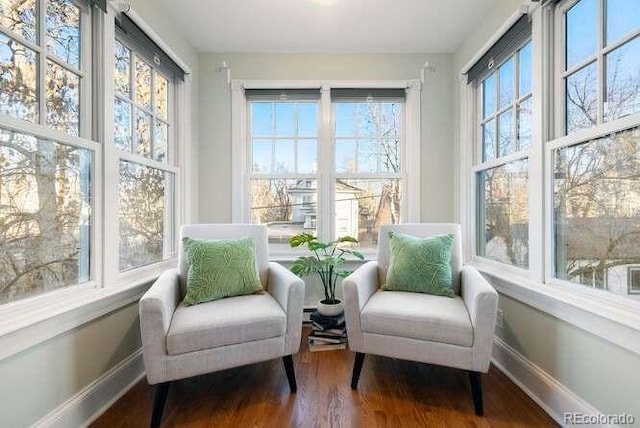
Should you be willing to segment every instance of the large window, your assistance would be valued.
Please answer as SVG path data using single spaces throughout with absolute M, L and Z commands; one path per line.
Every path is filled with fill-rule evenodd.
M 522 274 L 545 283 L 580 290 L 571 283 L 638 299 L 637 267 L 640 263 L 640 84 L 640 9 L 632 2 L 621 0 L 565 0 L 543 4 L 533 15 L 538 21 L 538 33 L 526 38 L 526 27 L 531 28 L 531 16 L 522 16 L 469 70 L 468 94 L 473 94 L 475 118 L 473 135 L 475 154 L 469 162 L 474 180 L 475 220 L 476 260 L 488 268 L 504 272 L 506 267 L 494 261 L 526 269 Z M 601 294 L 604 298 L 621 300 L 611 294 Z
M 640 263 L 640 118 L 640 12 L 633 2 L 614 0 L 581 0 L 562 3 L 556 11 L 556 20 L 563 36 L 555 49 L 561 53 L 559 84 L 563 90 L 562 123 L 557 124 L 556 135 L 567 137 L 549 142 L 552 152 L 554 202 L 554 273 L 558 278 L 624 295 L 633 290 L 630 266 Z
M 479 115 L 477 131 L 477 159 L 475 168 L 477 189 L 476 197 L 477 239 L 477 255 L 522 268 L 529 268 L 529 203 L 528 199 L 529 177 L 529 151 L 532 141 L 532 49 L 528 31 L 521 31 L 515 36 L 523 41 L 496 50 L 490 54 L 500 59 L 491 58 L 484 69 L 474 80 Z
M 0 304 L 73 285 L 111 285 L 122 279 L 149 273 L 165 265 L 157 263 L 173 258 L 179 166 L 175 112 L 183 71 L 126 16 L 99 9 L 89 0 L 1 0 L 0 5 Z M 79 294 L 94 298 L 90 287 L 80 288 Z M 145 270 L 133 269 L 153 264 Z
M 289 250 L 288 240 L 293 234 L 308 233 L 327 239 L 347 235 L 358 238 L 361 248 L 375 249 L 379 225 L 397 223 L 408 219 L 406 202 L 403 197 L 407 185 L 408 169 L 405 165 L 407 142 L 405 130 L 406 119 L 405 89 L 328 89 L 321 94 L 321 90 L 246 90 L 247 110 L 246 158 L 248 207 L 239 219 L 268 225 L 271 249 Z
M 153 59 L 147 57 L 135 41 L 127 38 L 124 32 L 119 32 L 114 47 L 114 128 L 113 143 L 118 152 L 119 262 L 119 270 L 124 271 L 172 258 L 174 254 L 174 187 L 176 172 L 172 122 L 173 114 L 172 103 L 175 81 L 169 70 L 161 68 Z
M 0 2 L 0 303 L 90 280 L 93 260 L 90 254 L 95 155 L 100 146 L 92 140 L 90 116 L 90 93 L 87 76 L 90 62 L 89 48 L 91 41 L 80 29 L 90 27 L 90 8 L 82 2 L 67 0 L 7 0 Z

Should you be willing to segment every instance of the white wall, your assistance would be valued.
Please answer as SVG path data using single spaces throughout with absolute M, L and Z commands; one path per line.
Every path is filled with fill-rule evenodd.
M 18 427 L 29 426 L 52 412 L 120 363 L 137 352 L 141 347 L 137 304 L 130 304 L 31 348 L 0 361 L 0 427 Z M 158 13 L 154 0 L 130 0 L 133 9 L 171 48 L 193 71 L 192 79 L 193 83 L 192 122 L 186 125 L 191 129 L 193 141 L 197 141 L 198 131 L 198 54 L 175 30 L 169 19 Z M 194 185 L 197 190 L 197 145 L 194 144 L 191 162 L 193 166 L 191 170 Z M 197 217 L 197 197 L 194 198 L 193 211 Z M 92 402 L 90 408 L 97 408 L 104 403 Z M 80 413 L 74 415 L 84 419 L 92 415 Z
M 549 315 L 501 294 L 499 306 L 504 312 L 504 327 L 497 329 L 497 335 L 512 348 L 601 412 L 606 413 L 631 413 L 635 415 L 636 424 L 640 424 L 640 356 Z M 453 57 L 453 72 L 457 77 L 461 69 L 500 26 L 523 2 L 519 0 L 499 0 L 485 15 L 481 24 L 472 31 Z M 459 141 L 459 83 L 456 79 L 454 85 L 456 121 L 455 126 L 456 144 L 470 144 L 470 141 Z
M 230 89 L 226 81 L 226 75 L 214 70 L 224 59 L 230 67 L 233 79 L 297 80 L 306 79 L 323 80 L 391 80 L 414 79 L 420 77 L 420 70 L 426 59 L 435 69 L 435 73 L 428 73 L 428 80 L 422 91 L 422 169 L 421 178 L 422 196 L 421 219 L 425 221 L 451 221 L 453 217 L 453 136 L 452 83 L 454 74 L 451 67 L 451 54 L 272 54 L 250 53 L 209 53 L 200 55 L 200 143 L 199 154 L 200 202 L 199 217 L 202 222 L 231 222 L 231 102 Z

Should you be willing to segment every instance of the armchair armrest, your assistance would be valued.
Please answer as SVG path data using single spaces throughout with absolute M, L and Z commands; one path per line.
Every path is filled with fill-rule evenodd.
M 302 322 L 305 288 L 303 280 L 281 265 L 274 262 L 269 262 L 268 291 L 278 302 L 285 311 L 287 318 L 287 335 L 285 345 L 285 355 L 290 355 L 298 352 L 300 346 L 302 327 Z
M 472 325 L 474 330 L 473 351 L 473 360 L 474 370 L 485 372 L 488 370 L 495 327 L 497 310 L 498 294 L 495 290 L 481 274 L 474 268 L 469 266 L 465 266 L 462 272 L 461 293 L 470 316 Z
M 178 277 L 178 269 L 171 269 L 162 273 L 161 275 L 139 301 L 139 310 L 142 342 L 145 365 L 150 383 L 157 383 L 152 381 L 163 357 L 167 355 L 166 342 L 166 337 L 173 314 L 180 300 Z
M 378 270 L 378 263 L 375 261 L 370 261 L 357 268 L 353 273 L 343 280 L 342 284 L 345 303 L 345 320 L 348 334 L 349 348 L 354 351 L 360 351 L 362 348 L 362 333 L 360 317 L 360 313 L 369 299 L 379 289 Z

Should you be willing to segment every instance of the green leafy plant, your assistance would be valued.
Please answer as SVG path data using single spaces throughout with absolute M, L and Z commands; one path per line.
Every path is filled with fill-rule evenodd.
M 304 233 L 296 235 L 290 238 L 289 243 L 292 248 L 298 247 L 304 244 L 314 255 L 306 256 L 300 256 L 294 261 L 291 267 L 291 271 L 295 274 L 301 277 L 314 274 L 318 275 L 324 288 L 325 299 L 322 303 L 329 304 L 339 303 L 335 297 L 335 290 L 338 277 L 347 277 L 352 271 L 341 268 L 347 260 L 345 256 L 350 255 L 360 260 L 364 260 L 364 256 L 361 252 L 349 249 L 343 245 L 358 242 L 358 240 L 350 236 L 344 236 L 332 241 L 324 242 L 319 241 L 313 235 Z

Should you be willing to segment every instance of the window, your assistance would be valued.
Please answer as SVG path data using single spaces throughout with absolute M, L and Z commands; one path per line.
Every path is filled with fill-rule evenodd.
M 88 79 L 90 38 L 80 28 L 90 28 L 90 9 L 85 3 L 68 0 L 45 0 L 13 1 L 0 1 L 0 225 L 0 303 L 75 284 L 85 283 L 90 280 L 94 260 L 91 253 L 92 218 L 95 154 L 100 148 L 91 135 L 91 117 Z
M 640 267 L 633 267 L 628 269 L 628 294 L 640 294 Z
M 485 55 L 470 77 L 475 92 L 478 115 L 476 133 L 476 164 L 474 168 L 476 185 L 477 254 L 483 257 L 522 268 L 529 268 L 529 159 L 532 140 L 532 108 L 533 104 L 532 81 L 532 50 L 530 25 L 525 18 L 520 20 L 500 42 Z
M 177 189 L 180 177 L 177 122 L 175 118 L 184 72 L 127 17 L 95 8 L 93 1 L 77 0 L 0 0 L 0 304 L 73 285 L 111 285 L 126 277 L 119 272 L 129 271 L 126 278 L 147 274 L 163 265 L 158 263 L 174 257 Z M 94 36 L 92 25 L 99 29 L 116 22 L 118 29 Z M 78 294 L 89 296 L 92 288 L 86 287 Z M 95 66 L 106 63 L 115 65 L 99 69 Z M 146 271 L 133 269 L 153 264 Z M 103 90 L 113 82 L 113 92 Z M 104 121 L 113 117 L 113 127 Z
M 144 49 L 138 46 L 140 42 L 132 39 L 123 31 L 118 31 L 114 49 L 114 128 L 113 143 L 117 151 L 118 163 L 119 271 L 125 271 L 174 257 L 174 244 L 173 240 L 175 208 L 174 199 L 176 173 L 180 172 L 175 165 L 175 150 L 173 138 L 173 111 L 171 102 L 175 88 L 175 79 L 170 69 L 161 66 L 161 62 L 147 56 Z
M 640 217 L 640 118 L 640 73 L 640 13 L 631 3 L 617 0 L 581 0 L 561 3 L 556 11 L 556 20 L 563 35 L 555 49 L 562 54 L 558 85 L 564 90 L 563 105 L 558 107 L 562 113 L 555 134 L 566 137 L 546 143 L 551 148 L 554 200 L 554 271 L 557 278 L 623 295 L 627 294 L 626 280 L 622 274 L 628 266 L 640 263 L 639 221 Z M 629 291 L 631 287 L 632 270 L 629 270 Z
M 245 106 L 247 122 L 243 144 L 246 148 L 242 170 L 248 171 L 246 181 L 238 178 L 246 190 L 234 193 L 236 204 L 240 206 L 243 193 L 248 201 L 236 220 L 268 225 L 271 250 L 290 251 L 288 239 L 295 234 L 308 233 L 327 239 L 348 235 L 358 238 L 361 248 L 375 249 L 379 225 L 417 219 L 414 213 L 419 205 L 419 195 L 414 201 L 413 211 L 410 216 L 407 202 L 403 197 L 408 187 L 415 192 L 419 179 L 415 178 L 410 186 L 407 179 L 413 170 L 405 164 L 410 147 L 418 144 L 419 128 L 414 124 L 407 133 L 405 89 L 354 89 L 328 88 L 321 90 L 317 89 L 244 89 L 233 103 Z M 411 111 L 419 116 L 419 109 L 414 107 Z

